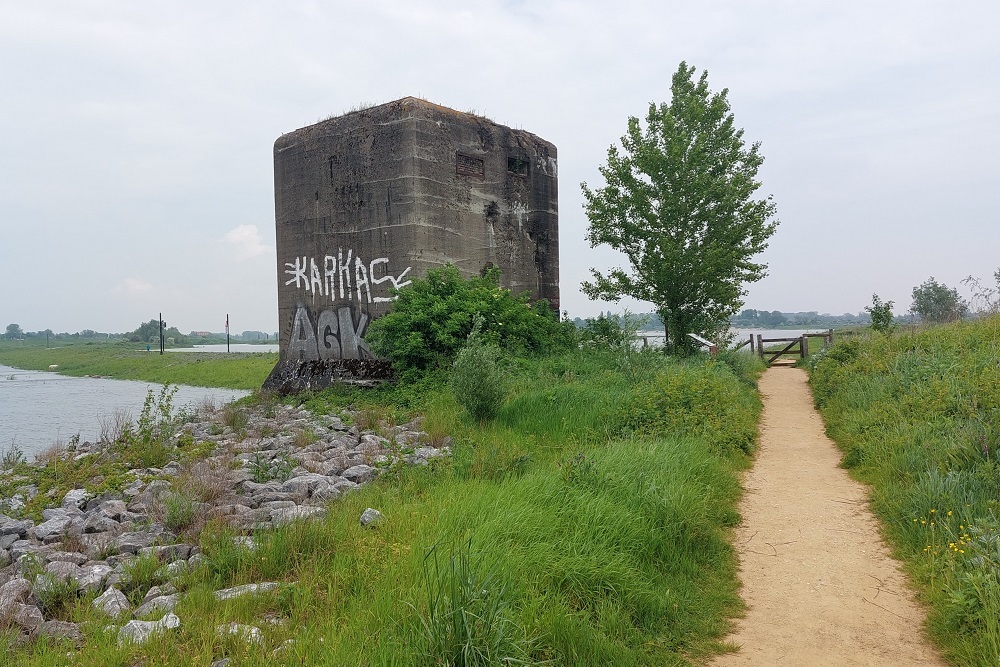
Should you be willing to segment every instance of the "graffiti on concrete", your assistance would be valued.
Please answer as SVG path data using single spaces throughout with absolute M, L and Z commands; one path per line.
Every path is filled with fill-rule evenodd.
M 321 261 L 309 256 L 296 256 L 292 262 L 285 262 L 285 274 L 291 277 L 284 281 L 285 287 L 294 284 L 295 288 L 311 293 L 315 296 L 326 296 L 332 301 L 355 300 L 362 303 L 384 303 L 392 301 L 387 289 L 376 289 L 387 282 L 397 289 L 408 285 L 412 282 L 405 278 L 413 267 L 408 267 L 396 276 L 388 271 L 389 258 L 383 257 L 366 262 L 350 248 L 344 254 L 344 248 L 339 248 L 337 255 L 325 255 Z
M 314 318 L 308 307 L 299 304 L 296 310 L 287 347 L 287 359 L 302 361 L 333 360 L 338 359 L 369 359 L 376 358 L 363 338 L 370 318 L 362 312 L 356 325 L 350 306 L 322 310 Z

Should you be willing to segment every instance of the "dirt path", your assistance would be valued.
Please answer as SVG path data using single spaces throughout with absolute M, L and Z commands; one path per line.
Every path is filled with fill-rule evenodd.
M 743 480 L 747 492 L 741 507 L 743 519 L 736 536 L 741 565 L 742 594 L 750 609 L 729 640 L 742 648 L 736 653 L 722 656 L 713 663 L 716 667 L 742 665 L 946 665 L 920 634 L 924 612 L 915 604 L 899 566 L 880 539 L 874 518 L 866 506 L 866 490 L 839 467 L 840 453 L 824 433 L 822 421 L 813 406 L 804 370 L 776 367 L 767 371 L 759 382 L 764 401 L 759 458 Z

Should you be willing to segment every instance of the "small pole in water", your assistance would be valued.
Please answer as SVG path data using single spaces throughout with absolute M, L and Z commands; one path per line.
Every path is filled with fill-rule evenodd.
M 229 319 L 228 312 L 226 315 L 226 325 L 227 347 L 227 354 L 230 353 L 230 342 Z

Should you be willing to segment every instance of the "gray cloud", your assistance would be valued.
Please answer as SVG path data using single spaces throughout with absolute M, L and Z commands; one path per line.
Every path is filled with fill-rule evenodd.
M 669 77 L 681 59 L 708 71 L 713 89 L 728 88 L 736 119 L 766 155 L 762 192 L 774 194 L 782 223 L 765 256 L 771 275 L 748 290 L 747 307 L 856 313 L 876 291 L 905 308 L 911 288 L 932 274 L 952 286 L 969 273 L 988 277 L 998 264 L 993 198 L 997 174 L 1000 50 L 992 33 L 1000 8 L 983 0 L 950 6 L 925 1 L 868 3 L 728 2 L 420 2 L 371 2 L 4 3 L 0 8 L 0 77 L 5 81 L 0 116 L 4 145 L 0 158 L 0 325 L 15 321 L 28 330 L 131 329 L 159 313 L 182 329 L 220 329 L 228 311 L 237 330 L 277 328 L 271 144 L 281 134 L 364 103 L 415 95 L 537 133 L 559 146 L 563 305 L 574 315 L 591 315 L 609 305 L 590 302 L 577 291 L 590 266 L 606 268 L 619 260 L 607 248 L 589 249 L 578 182 L 600 183 L 597 167 L 625 128 L 626 118 L 669 96 Z

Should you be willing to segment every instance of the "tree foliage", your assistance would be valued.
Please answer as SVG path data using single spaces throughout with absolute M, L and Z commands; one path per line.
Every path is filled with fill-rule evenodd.
M 894 305 L 894 301 L 883 302 L 877 293 L 872 294 L 872 305 L 864 307 L 864 310 L 869 313 L 871 320 L 871 328 L 876 331 L 888 334 L 894 330 L 893 316 L 892 309 Z
M 155 318 L 141 324 L 137 329 L 127 334 L 127 339 L 131 342 L 154 343 L 158 344 L 160 333 L 160 322 Z M 175 327 L 167 327 L 164 321 L 163 330 L 164 339 L 173 338 L 175 343 L 181 345 L 186 345 L 188 342 L 188 337 L 183 334 Z
M 745 283 L 757 281 L 766 275 L 766 266 L 751 259 L 765 249 L 778 224 L 773 218 L 777 208 L 770 197 L 753 198 L 761 184 L 755 176 L 763 161 L 758 143 L 744 144 L 742 129 L 736 129 L 725 89 L 713 95 L 708 87 L 706 71 L 695 81 L 695 69 L 682 62 L 673 77 L 671 103 L 650 104 L 644 125 L 635 117 L 630 117 L 621 148 L 610 146 L 607 163 L 599 169 L 606 186 L 593 190 L 582 184 L 590 226 L 587 238 L 593 248 L 604 243 L 626 254 L 632 271 L 615 268 L 606 275 L 592 268 L 593 281 L 583 283 L 583 290 L 590 298 L 617 301 L 624 295 L 653 303 L 664 324 L 668 348 L 677 351 L 690 350 L 689 331 L 713 336 L 726 329 L 728 318 L 741 307 Z
M 5 335 L 7 339 L 18 339 L 24 337 L 24 333 L 20 325 L 14 323 L 10 323 L 6 328 Z
M 449 365 L 472 331 L 474 318 L 478 313 L 483 319 L 481 338 L 484 345 L 496 345 L 518 353 L 543 351 L 568 345 L 573 341 L 573 326 L 559 322 L 557 314 L 543 300 L 531 305 L 528 294 L 516 296 L 499 285 L 500 271 L 494 267 L 487 269 L 483 275 L 465 279 L 454 265 L 449 264 L 441 268 L 429 270 L 424 278 L 414 279 L 410 285 L 397 291 L 391 312 L 371 323 L 365 338 L 375 352 L 392 360 L 397 371 L 404 372 L 410 369 L 428 369 Z
M 621 316 L 603 313 L 597 318 L 587 318 L 584 322 L 584 326 L 579 330 L 580 346 L 586 348 L 608 349 L 621 352 L 630 351 L 635 348 L 638 331 L 648 324 L 648 318 L 631 314 L 626 310 Z
M 955 288 L 949 288 L 931 276 L 920 285 L 913 288 L 912 295 L 913 301 L 910 308 L 912 312 L 920 317 L 923 322 L 940 323 L 957 321 L 968 312 L 968 304 L 960 296 Z

